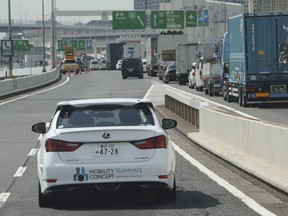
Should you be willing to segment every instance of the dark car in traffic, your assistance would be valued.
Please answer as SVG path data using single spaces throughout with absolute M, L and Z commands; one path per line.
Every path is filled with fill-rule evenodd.
M 124 58 L 122 62 L 122 67 L 121 71 L 122 73 L 122 77 L 123 79 L 127 79 L 127 77 L 140 77 L 138 78 L 143 79 L 143 65 L 141 59 L 133 58 Z
M 174 64 L 169 64 L 166 69 L 162 77 L 162 78 L 164 82 L 165 83 L 169 83 L 171 81 L 177 81 L 176 72 L 176 65 Z

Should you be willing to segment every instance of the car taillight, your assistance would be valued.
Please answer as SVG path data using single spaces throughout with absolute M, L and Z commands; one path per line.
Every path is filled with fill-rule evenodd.
M 45 146 L 46 152 L 67 152 L 74 151 L 82 145 L 83 144 L 77 143 L 72 143 L 60 140 L 51 139 L 47 139 L 45 143 Z
M 158 136 L 150 138 L 144 140 L 136 141 L 131 142 L 134 146 L 140 149 L 150 149 L 163 148 L 167 148 L 167 140 L 166 136 L 162 135 L 160 136 Z

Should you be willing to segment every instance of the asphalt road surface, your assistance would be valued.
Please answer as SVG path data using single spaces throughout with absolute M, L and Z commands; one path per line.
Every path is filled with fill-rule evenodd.
M 177 202 L 170 204 L 162 204 L 155 202 L 155 195 L 151 193 L 133 191 L 128 193 L 115 192 L 111 193 L 98 193 L 93 191 L 89 193 L 65 194 L 61 195 L 59 203 L 55 208 L 39 208 L 38 203 L 38 184 L 36 164 L 37 141 L 38 135 L 31 131 L 32 124 L 42 121 L 49 121 L 55 110 L 56 105 L 59 101 L 85 98 L 124 97 L 143 98 L 156 80 L 156 78 L 145 77 L 141 79 L 135 78 L 122 79 L 119 71 L 93 71 L 88 73 L 68 78 L 64 78 L 62 82 L 46 88 L 10 98 L 0 101 L 0 119 L 1 123 L 0 138 L 0 216 L 27 216 L 52 215 L 56 216 L 73 215 L 134 215 L 147 215 L 151 216 L 170 215 L 217 215 L 221 216 L 225 215 L 250 215 L 287 215 L 288 209 L 288 199 L 286 195 L 279 193 L 268 186 L 238 170 L 220 159 L 208 153 L 174 129 L 169 131 L 172 140 L 175 144 L 177 155 L 176 179 L 177 183 Z

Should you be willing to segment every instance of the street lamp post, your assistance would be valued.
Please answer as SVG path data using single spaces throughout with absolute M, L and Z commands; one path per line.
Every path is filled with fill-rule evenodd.
M 44 10 L 44 0 L 42 0 L 42 25 L 43 41 L 43 49 L 42 47 L 43 51 L 43 57 L 42 61 L 43 67 L 42 72 L 46 72 L 46 68 L 45 65 L 46 67 L 45 54 L 45 25 Z
M 10 0 L 8 0 L 8 37 L 10 41 L 12 41 L 12 37 L 11 24 L 11 9 Z M 9 57 L 9 73 L 8 78 L 13 78 L 13 74 L 12 71 L 13 67 L 12 54 Z
M 51 46 L 50 53 L 52 64 L 52 68 L 55 68 L 56 67 L 55 62 L 55 23 L 54 6 L 54 0 L 51 0 L 51 8 L 52 6 L 51 11 Z

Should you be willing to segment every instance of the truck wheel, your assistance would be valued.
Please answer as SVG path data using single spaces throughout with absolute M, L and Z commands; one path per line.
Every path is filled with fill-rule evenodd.
M 232 102 L 232 98 L 229 94 L 229 84 L 230 83 L 226 82 L 226 98 L 228 103 L 231 102 Z
M 226 95 L 227 101 L 228 103 L 233 101 L 231 96 L 229 95 L 229 91 L 230 90 L 226 91 Z
M 242 97 L 242 106 L 244 107 L 248 107 L 247 100 L 246 102 L 245 95 L 243 89 L 241 91 L 242 95 L 241 93 Z
M 239 94 L 238 99 L 239 106 L 243 106 L 243 100 L 242 87 L 240 86 L 238 90 Z

